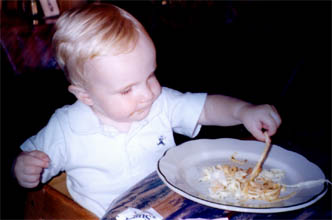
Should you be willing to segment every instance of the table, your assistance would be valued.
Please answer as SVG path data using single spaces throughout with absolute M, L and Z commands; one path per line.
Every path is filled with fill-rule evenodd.
M 269 214 L 243 213 L 218 209 L 199 204 L 185 198 L 169 189 L 162 181 L 159 177 L 156 171 L 155 171 L 131 188 L 118 199 L 111 204 L 109 211 L 104 215 L 103 220 L 115 220 L 117 215 L 129 207 L 145 210 L 152 207 L 154 209 L 165 219 L 173 220 L 191 218 L 202 218 L 211 219 L 225 217 L 231 220 L 264 219 L 331 219 L 330 197 L 331 198 L 330 188 L 324 197 L 314 204 L 305 208 L 289 212 Z

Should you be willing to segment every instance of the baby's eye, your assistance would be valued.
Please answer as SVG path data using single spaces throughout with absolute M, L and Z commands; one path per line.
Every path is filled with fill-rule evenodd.
M 131 88 L 128 88 L 128 89 L 121 91 L 121 95 L 126 95 L 131 92 Z

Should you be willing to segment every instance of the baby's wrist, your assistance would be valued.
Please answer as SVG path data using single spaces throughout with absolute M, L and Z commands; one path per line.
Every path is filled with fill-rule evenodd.
M 240 122 L 241 123 L 245 122 L 244 121 L 245 115 L 248 111 L 248 109 L 252 107 L 254 105 L 250 103 L 241 103 L 234 112 L 234 118 Z

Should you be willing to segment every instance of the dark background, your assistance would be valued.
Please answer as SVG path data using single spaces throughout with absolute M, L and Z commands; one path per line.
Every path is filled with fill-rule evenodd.
M 327 1 L 285 1 L 275 2 L 259 1 L 233 2 L 209 1 L 169 1 L 165 6 L 159 1 L 111 1 L 115 4 L 127 10 L 140 20 L 150 34 L 156 45 L 158 68 L 156 74 L 162 85 L 182 91 L 205 92 L 212 94 L 224 94 L 240 98 L 256 104 L 274 104 L 282 117 L 283 122 L 277 134 L 272 139 L 273 143 L 301 154 L 321 168 L 327 177 L 331 180 L 331 3 Z M 22 218 L 23 203 L 26 190 L 18 186 L 10 175 L 11 165 L 23 141 L 40 130 L 47 122 L 54 110 L 64 105 L 73 103 L 75 99 L 67 90 L 68 85 L 62 73 L 54 65 L 42 66 L 19 73 L 15 71 L 6 56 L 6 52 L 2 47 L 1 56 L 1 219 L 13 218 L 18 219 Z M 250 136 L 242 126 L 224 128 L 212 127 L 204 127 L 197 138 L 215 138 L 228 137 L 238 138 Z M 331 208 L 331 198 L 330 190 L 320 201 L 324 207 Z M 178 144 L 189 139 L 176 134 Z M 332 218 L 330 208 L 325 217 Z

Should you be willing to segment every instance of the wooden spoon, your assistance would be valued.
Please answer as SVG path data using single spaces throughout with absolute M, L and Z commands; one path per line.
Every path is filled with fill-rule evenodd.
M 255 179 L 259 174 L 260 173 L 262 168 L 262 164 L 263 164 L 270 150 L 271 146 L 271 140 L 267 133 L 268 132 L 264 132 L 265 137 L 265 141 L 266 145 L 264 151 L 261 156 L 260 159 L 254 168 L 249 177 L 249 181 L 251 181 Z

